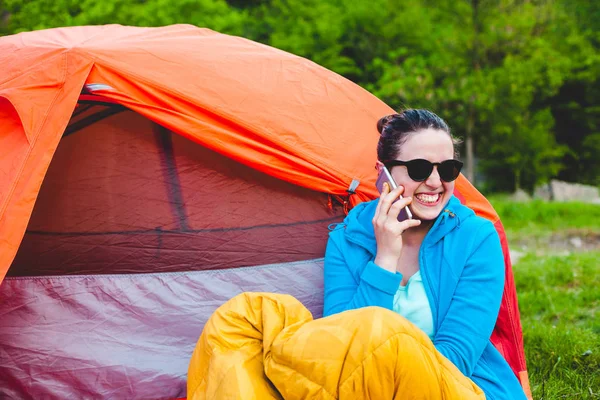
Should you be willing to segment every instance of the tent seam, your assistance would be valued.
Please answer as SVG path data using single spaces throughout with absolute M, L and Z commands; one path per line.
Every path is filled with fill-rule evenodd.
M 36 68 L 41 68 L 39 67 L 48 64 L 48 61 L 52 60 L 56 58 L 64 56 L 65 54 L 70 52 L 69 49 L 64 49 L 64 51 L 60 52 L 60 53 L 53 56 L 48 59 L 44 60 L 44 62 L 40 64 L 35 64 L 30 66 L 26 69 L 23 71 L 21 71 L 8 78 L 4 81 L 0 82 L 0 86 L 1 86 L 29 73 Z
M 22 163 L 19 169 L 15 179 L 9 191 L 5 202 L 2 206 L 2 209 L 0 213 L 0 220 L 2 220 L 4 216 L 9 203 L 13 195 L 23 170 L 30 159 L 31 154 L 39 136 L 39 134 L 43 129 L 46 123 L 49 112 L 49 110 L 53 108 L 57 98 L 64 90 L 64 83 L 68 68 L 68 57 L 64 52 L 60 54 L 65 60 L 63 70 L 62 83 L 60 88 L 57 92 L 47 109 L 45 113 L 41 124 L 36 132 L 32 136 L 31 143 L 24 130 L 29 147 Z M 23 123 L 21 119 L 21 125 L 23 126 Z
M 5 281 L 9 280 L 14 281 L 61 279 L 87 279 L 99 277 L 108 278 L 131 278 L 135 277 L 139 279 L 144 278 L 196 275 L 218 275 L 233 271 L 252 271 L 290 267 L 310 263 L 318 264 L 324 261 L 324 257 L 306 260 L 296 261 L 285 263 L 279 263 L 251 266 L 231 268 L 194 271 L 162 272 L 156 273 L 122 274 L 95 274 L 75 275 L 21 276 L 6 277 Z
M 172 96 L 178 97 L 196 105 L 203 110 L 231 122 L 229 117 L 220 113 L 208 110 L 204 104 L 194 103 L 190 97 L 178 91 L 168 88 L 157 82 L 149 80 L 133 72 L 128 71 L 125 73 L 119 70 L 119 74 L 131 78 L 135 78 L 144 83 L 150 85 L 157 87 Z M 303 151 L 302 156 L 314 166 L 319 167 L 320 170 L 325 171 L 331 176 L 339 175 L 343 176 L 347 179 L 353 179 L 353 177 L 349 176 L 333 167 L 328 163 L 324 161 L 320 164 L 315 162 L 317 159 L 310 156 Z M 266 135 L 270 142 L 285 149 L 290 154 L 295 154 L 290 151 L 290 145 L 285 142 L 280 142 L 273 140 L 275 136 L 269 133 Z M 261 131 L 256 126 L 252 125 L 235 122 L 236 125 L 250 132 L 254 132 Z M 118 69 L 112 64 L 103 59 L 101 63 L 94 62 L 97 64 L 106 66 L 116 71 Z M 182 135 L 183 131 L 176 131 L 177 134 Z M 194 139 L 196 143 L 204 145 L 204 144 Z M 304 60 L 311 61 L 301 57 L 294 56 Z M 174 112 L 175 110 L 168 108 L 169 111 Z M 231 154 L 224 153 L 231 158 Z M 315 63 L 319 68 L 323 67 Z M 325 168 L 320 168 L 321 164 Z M 343 185 L 346 183 L 342 181 Z

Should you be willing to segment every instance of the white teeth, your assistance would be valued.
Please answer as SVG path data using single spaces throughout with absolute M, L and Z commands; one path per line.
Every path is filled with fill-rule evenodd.
M 425 203 L 434 203 L 439 199 L 440 195 L 441 194 L 431 195 L 423 194 L 419 194 L 414 197 L 416 197 L 421 201 Z

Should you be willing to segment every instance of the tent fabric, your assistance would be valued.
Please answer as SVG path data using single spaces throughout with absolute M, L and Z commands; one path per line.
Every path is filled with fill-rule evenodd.
M 242 292 L 262 290 L 292 295 L 304 304 L 316 318 L 322 316 L 323 276 L 323 258 L 315 260 L 219 270 L 164 273 L 30 277 L 7 277 L 0 288 L 0 399 L 96 399 L 100 398 L 123 399 L 169 399 L 185 396 L 187 370 L 194 347 L 207 320 L 218 307 Z
M 354 83 L 305 59 L 252 41 L 186 25 L 152 28 L 107 26 L 61 28 L 0 37 L 0 125 L 0 283 L 9 270 L 16 282 L 26 282 L 26 276 L 79 276 L 120 274 L 136 276 L 159 271 L 184 271 L 301 261 L 321 257 L 328 221 L 342 218 L 341 210 L 331 205 L 329 196 L 348 200 L 353 205 L 375 197 L 375 149 L 378 136 L 374 122 L 393 110 Z M 484 197 L 462 176 L 457 181 L 455 194 L 478 214 L 493 221 L 504 244 L 507 281 L 493 341 L 526 386 L 526 370 L 517 300 L 505 235 L 498 217 Z M 87 318 L 64 300 L 62 314 L 50 314 L 57 320 L 69 313 Z M 210 252 L 231 241 L 249 246 L 221 247 L 222 261 Z M 354 180 L 361 182 L 351 196 L 346 192 Z M 228 203 L 203 186 L 227 194 Z M 229 225 L 215 221 L 217 215 L 227 216 Z M 268 229 L 280 230 L 264 242 Z M 39 330 L 37 335 L 54 334 L 52 330 Z M 25 381 L 12 382 L 27 391 Z M 161 262 L 152 261 L 162 248 Z M 208 203 L 216 213 L 206 212 Z M 11 327 L 1 319 L 2 329 Z M 257 198 L 256 187 L 265 199 Z M 291 245 L 294 251 L 279 250 Z
M 7 276 L 111 274 L 119 273 L 170 272 L 241 267 L 319 258 L 324 254 L 329 224 L 343 219 L 342 207 L 328 207 L 328 196 L 269 176 L 196 144 L 183 137 L 165 129 L 136 113 L 113 105 L 82 104 L 75 112 L 56 151 L 40 190 L 36 204 L 20 247 Z
M 0 122 L 9 128 L 0 135 L 0 148 L 12 149 L 0 160 L 0 238 L 4 251 L 0 252 L 0 278 L 4 276 L 19 246 L 45 173 L 84 85 L 101 84 L 95 92 L 124 106 L 195 142 L 267 174 L 316 191 L 344 195 L 354 178 L 361 182 L 353 201 L 365 200 L 376 193 L 371 184 L 374 166 L 354 161 L 372 158 L 372 141 L 356 142 L 356 135 L 376 136 L 372 125 L 380 116 L 391 112 L 389 107 L 357 85 L 303 58 L 244 39 L 186 25 L 176 25 L 162 28 L 144 28 L 117 26 L 75 27 L 22 33 L 0 38 L 0 64 L 6 67 L 0 80 L 0 98 L 4 98 Z

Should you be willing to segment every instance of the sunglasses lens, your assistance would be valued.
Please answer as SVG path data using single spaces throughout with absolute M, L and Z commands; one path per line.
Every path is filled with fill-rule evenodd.
M 437 169 L 440 179 L 446 182 L 451 182 L 457 179 L 460 173 L 463 164 L 461 161 L 452 159 L 444 161 L 443 162 L 434 164 L 427 160 L 423 159 L 416 159 L 405 162 L 398 160 L 386 165 L 389 169 L 396 165 L 402 165 L 406 166 L 408 174 L 412 180 L 419 182 L 425 181 L 431 174 L 435 165 L 438 165 Z
M 433 164 L 427 160 L 421 159 L 415 159 L 415 160 L 408 161 L 406 165 L 408 173 L 411 179 L 418 182 L 426 180 L 431 174 L 433 170 Z
M 457 160 L 447 160 L 438 165 L 438 170 L 440 177 L 443 181 L 450 182 L 455 180 L 459 176 L 463 163 Z

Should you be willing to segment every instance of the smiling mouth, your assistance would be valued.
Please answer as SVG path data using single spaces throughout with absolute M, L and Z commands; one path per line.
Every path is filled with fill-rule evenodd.
M 433 194 L 435 195 L 421 193 L 417 194 L 413 197 L 420 203 L 429 206 L 436 205 L 439 201 L 441 198 L 441 193 Z

